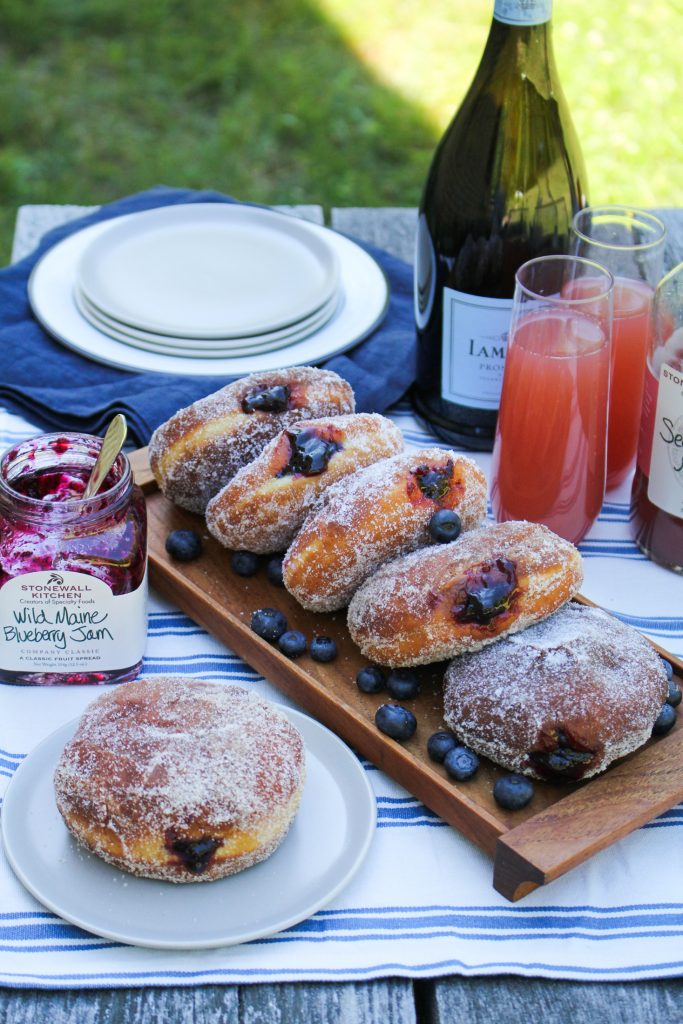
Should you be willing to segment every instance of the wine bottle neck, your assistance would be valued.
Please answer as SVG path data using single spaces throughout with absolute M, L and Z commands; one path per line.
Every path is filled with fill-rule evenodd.
M 535 26 L 549 22 L 552 14 L 552 0 L 495 0 L 494 7 L 494 19 L 503 24 L 515 26 Z
M 552 24 L 550 19 L 542 22 L 514 23 L 500 21 L 494 14 L 478 74 L 486 77 L 511 75 L 515 78 L 529 78 L 539 87 L 545 81 L 551 91 L 559 87 L 552 42 Z M 522 7 L 516 1 L 513 6 Z

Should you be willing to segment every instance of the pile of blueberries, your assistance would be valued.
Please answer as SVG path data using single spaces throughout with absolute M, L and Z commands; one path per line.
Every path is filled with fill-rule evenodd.
M 333 661 L 337 655 L 336 643 L 331 637 L 323 635 L 314 635 L 309 646 L 304 632 L 289 629 L 287 620 L 283 613 L 273 608 L 263 608 L 255 611 L 251 618 L 251 628 L 258 636 L 267 641 L 276 644 L 281 653 L 291 658 L 300 657 L 308 649 L 312 659 L 318 662 L 325 663 Z
M 323 663 L 331 662 L 337 655 L 336 643 L 331 637 L 318 635 L 313 637 L 309 646 L 306 636 L 299 630 L 290 630 L 285 615 L 275 608 L 262 608 L 252 613 L 251 628 L 259 637 L 276 644 L 281 652 L 291 658 L 297 658 L 308 650 L 313 660 Z M 186 562 L 198 558 L 202 552 L 202 540 L 194 530 L 180 529 L 170 532 L 166 540 L 166 550 L 176 560 Z M 231 553 L 231 567 L 236 574 L 245 578 L 254 576 L 258 572 L 261 562 L 260 556 L 250 552 L 241 550 Z M 275 555 L 266 562 L 266 574 L 269 581 L 276 586 L 283 587 L 282 555 Z
M 668 693 L 666 701 L 661 710 L 659 715 L 654 724 L 652 732 L 653 736 L 660 736 L 668 733 L 675 723 L 677 715 L 677 708 L 681 701 L 683 695 L 680 688 L 673 678 L 673 670 L 671 664 L 663 658 L 662 663 L 667 673 L 668 685 Z
M 432 760 L 443 765 L 448 775 L 456 781 L 463 782 L 472 778 L 478 771 L 480 762 L 476 753 L 458 742 L 454 735 L 447 731 L 437 731 L 430 736 L 427 743 L 427 753 Z M 376 694 L 387 690 L 395 700 L 413 700 L 419 694 L 420 686 L 417 674 L 410 668 L 395 668 L 387 674 L 378 666 L 370 665 L 359 670 L 356 677 L 357 686 L 363 693 Z M 380 706 L 375 713 L 375 722 L 380 731 L 397 740 L 407 740 L 413 736 L 417 728 L 416 716 L 408 709 L 398 704 L 387 703 Z M 515 774 L 509 774 L 496 781 L 492 794 L 501 807 L 512 810 L 524 807 L 533 797 L 533 783 L 525 777 Z

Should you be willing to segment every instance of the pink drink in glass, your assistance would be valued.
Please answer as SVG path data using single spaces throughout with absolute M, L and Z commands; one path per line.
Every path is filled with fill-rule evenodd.
M 606 486 L 611 489 L 621 483 L 633 468 L 638 440 L 641 407 L 649 334 L 650 312 L 654 289 L 645 281 L 616 277 L 614 287 L 614 307 L 612 327 L 610 408 L 608 422 L 607 467 Z M 571 283 L 563 289 L 563 296 L 570 298 L 586 298 L 599 293 L 603 284 L 597 279 L 585 278 Z
M 571 308 L 545 308 L 521 315 L 515 326 L 506 357 L 506 367 L 493 456 L 491 497 L 496 520 L 525 519 L 543 523 L 563 537 L 577 544 L 598 516 L 604 494 L 605 480 L 607 413 L 610 371 L 610 342 L 608 326 Z

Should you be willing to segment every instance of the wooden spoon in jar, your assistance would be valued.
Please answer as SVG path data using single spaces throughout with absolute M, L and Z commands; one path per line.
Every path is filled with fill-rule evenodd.
M 93 497 L 101 486 L 123 447 L 127 434 L 127 424 L 124 414 L 117 414 L 111 422 L 104 436 L 98 457 L 94 466 L 82 497 L 83 500 Z

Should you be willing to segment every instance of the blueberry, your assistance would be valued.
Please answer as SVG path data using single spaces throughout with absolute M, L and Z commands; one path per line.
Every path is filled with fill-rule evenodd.
M 500 806 L 509 810 L 517 810 L 526 806 L 531 800 L 534 794 L 534 787 L 531 780 L 518 774 L 512 773 L 498 779 L 493 786 L 493 797 Z
M 419 694 L 420 688 L 419 681 L 414 671 L 406 668 L 398 668 L 391 671 L 387 677 L 386 686 L 391 696 L 397 700 L 407 700 L 414 699 Z
M 258 555 L 248 551 L 239 550 L 232 553 L 231 558 L 231 567 L 236 574 L 242 577 L 251 577 L 257 573 L 259 562 Z
M 279 648 L 281 652 L 291 658 L 295 658 L 305 653 L 307 646 L 306 636 L 302 632 L 295 630 L 290 630 L 283 633 L 279 638 L 277 642 Z
M 356 678 L 356 682 L 359 689 L 365 693 L 372 694 L 381 692 L 385 687 L 385 679 L 382 670 L 375 666 L 366 666 L 358 671 Z
M 266 574 L 269 581 L 273 584 L 280 587 L 284 587 L 283 574 L 283 555 L 277 555 L 269 559 L 266 566 Z
M 672 728 L 676 720 L 677 714 L 675 708 L 666 702 L 662 708 L 653 726 L 652 731 L 652 735 L 664 735 Z
M 400 705 L 390 704 L 383 704 L 377 710 L 375 717 L 375 722 L 380 731 L 397 740 L 406 740 L 413 736 L 417 727 L 417 722 L 413 713 Z
M 675 708 L 681 703 L 682 693 L 678 684 L 671 678 L 668 683 L 668 694 L 666 703 Z
M 434 513 L 429 522 L 429 530 L 432 538 L 439 543 L 445 543 L 456 540 L 461 531 L 462 526 L 460 517 L 456 512 L 450 509 L 440 509 Z
M 259 636 L 264 639 L 272 642 L 276 641 L 287 631 L 288 625 L 286 618 L 280 611 L 272 608 L 257 609 L 252 615 L 251 622 L 251 629 Z
M 430 736 L 427 743 L 427 751 L 430 759 L 438 763 L 442 763 L 447 753 L 458 745 L 455 738 L 451 733 L 444 731 L 437 731 Z
M 170 532 L 167 537 L 165 544 L 166 550 L 173 558 L 179 561 L 185 562 L 193 560 L 199 557 L 202 553 L 202 542 L 200 537 L 194 530 L 188 529 L 180 529 Z
M 673 668 L 670 662 L 663 658 L 660 659 L 665 670 L 667 675 L 667 679 L 670 681 L 673 676 Z
M 479 758 L 473 751 L 464 746 L 454 746 L 446 755 L 443 762 L 448 775 L 459 781 L 466 781 L 475 775 L 479 767 Z
M 310 647 L 310 654 L 313 660 L 323 663 L 332 662 L 337 656 L 337 647 L 335 641 L 328 636 L 316 636 L 312 639 Z

